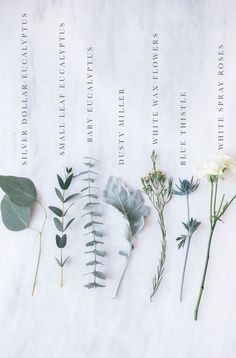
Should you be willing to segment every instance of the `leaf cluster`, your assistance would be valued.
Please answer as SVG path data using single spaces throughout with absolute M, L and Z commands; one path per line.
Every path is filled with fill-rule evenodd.
M 57 173 L 57 177 L 59 188 L 55 187 L 55 192 L 61 204 L 60 207 L 53 206 L 49 206 L 49 209 L 55 214 L 54 221 L 55 226 L 58 231 L 55 238 L 56 242 L 58 248 L 62 249 L 66 246 L 67 242 L 67 235 L 66 231 L 75 219 L 76 218 L 72 218 L 65 223 L 65 218 L 66 218 L 70 208 L 75 203 L 71 202 L 74 198 L 79 194 L 77 193 L 71 195 L 67 195 L 67 192 L 71 185 L 74 175 L 71 168 L 66 168 L 66 171 L 64 181 Z M 59 261 L 56 257 L 56 261 L 59 266 L 63 267 L 68 259 L 68 256 L 63 262 Z
M 100 211 L 101 204 L 99 200 L 99 188 L 95 184 L 98 177 L 98 173 L 94 171 L 97 164 L 97 160 L 91 157 L 85 157 L 84 162 L 85 170 L 80 173 L 79 175 L 82 179 L 85 185 L 81 190 L 81 198 L 84 198 L 85 204 L 83 208 L 84 213 L 82 217 L 86 218 L 86 223 L 84 224 L 84 228 L 86 232 L 85 235 L 88 239 L 85 246 L 92 249 L 85 252 L 87 254 L 92 255 L 92 260 L 89 260 L 85 265 L 93 270 L 87 274 L 93 277 L 92 281 L 85 285 L 86 288 L 90 288 L 105 287 L 105 286 L 97 281 L 97 279 L 105 280 L 106 277 L 99 267 L 104 266 L 100 259 L 105 256 L 106 252 L 97 248 L 99 245 L 104 245 L 103 238 L 103 233 L 101 229 L 103 224 L 101 210 Z
M 178 242 L 178 249 L 183 248 L 187 239 L 189 238 L 190 239 L 195 231 L 196 231 L 201 223 L 195 219 L 191 218 L 187 223 L 182 222 L 182 223 L 184 227 L 187 231 L 187 234 L 183 234 L 176 239 Z
M 0 176 L 0 186 L 6 195 L 2 198 L 1 207 L 2 219 L 4 224 L 9 230 L 14 231 L 20 231 L 26 229 L 29 225 L 30 220 L 32 212 L 32 208 L 37 199 L 37 192 L 34 183 L 30 179 L 22 177 L 8 176 Z

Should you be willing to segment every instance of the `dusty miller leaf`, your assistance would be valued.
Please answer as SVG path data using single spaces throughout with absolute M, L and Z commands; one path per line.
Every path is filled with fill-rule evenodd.
M 140 190 L 133 191 L 129 191 L 122 179 L 115 177 L 110 177 L 107 184 L 106 188 L 104 192 L 104 198 L 106 202 L 114 207 L 121 212 L 129 225 L 131 233 L 133 237 L 137 232 L 141 230 L 144 224 L 144 219 L 149 213 L 150 209 L 144 205 L 144 200 Z M 129 241 L 132 238 L 128 237 Z

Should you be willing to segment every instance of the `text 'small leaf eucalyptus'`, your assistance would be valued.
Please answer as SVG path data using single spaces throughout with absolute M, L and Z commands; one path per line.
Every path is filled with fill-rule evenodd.
M 1 207 L 2 219 L 4 224 L 6 228 L 12 231 L 21 231 L 27 228 L 31 229 L 39 234 L 39 248 L 35 273 L 32 291 L 32 295 L 34 294 L 37 281 L 40 262 L 41 257 L 42 243 L 42 236 L 46 221 L 47 217 L 47 213 L 45 208 L 42 204 L 37 198 L 37 192 L 34 183 L 30 179 L 21 177 L 9 176 L 0 176 L 0 186 L 6 195 L 2 198 Z M 41 229 L 40 230 L 30 227 L 30 221 L 34 206 L 37 202 L 44 211 L 44 217 Z
M 99 189 L 96 184 L 98 176 L 98 173 L 96 172 L 97 160 L 91 157 L 85 157 L 84 162 L 85 170 L 79 174 L 84 184 L 83 188 L 81 190 L 81 198 L 85 198 L 84 199 L 85 204 L 83 208 L 84 213 L 83 216 L 86 221 L 84 228 L 86 232 L 85 235 L 88 239 L 85 246 L 89 249 L 85 253 L 90 256 L 90 260 L 86 264 L 90 272 L 87 274 L 93 278 L 89 283 L 84 286 L 87 288 L 91 288 L 104 287 L 106 286 L 102 283 L 106 277 L 102 269 L 103 264 L 102 259 L 106 254 L 106 252 L 98 247 L 103 245 L 103 233 L 101 229 L 102 225 L 103 225 L 101 209 L 100 210 L 101 204 L 99 200 Z
M 71 168 L 66 168 L 65 176 L 64 181 L 59 174 L 57 177 L 59 188 L 55 188 L 55 192 L 60 202 L 60 207 L 53 206 L 49 206 L 49 209 L 55 214 L 54 221 L 55 226 L 58 231 L 55 238 L 57 247 L 60 249 L 60 258 L 55 258 L 57 263 L 60 267 L 60 286 L 63 287 L 64 283 L 64 274 L 63 270 L 66 262 L 68 261 L 69 257 L 63 258 L 63 250 L 67 243 L 67 230 L 73 222 L 75 218 L 69 218 L 68 220 L 64 220 L 67 218 L 69 210 L 74 203 L 72 201 L 79 193 L 71 194 L 67 194 L 68 191 L 74 178 L 74 175 Z
M 199 181 L 194 182 L 193 177 L 192 177 L 190 181 L 186 179 L 181 180 L 180 178 L 179 181 L 179 185 L 176 185 L 176 190 L 174 190 L 174 194 L 180 196 L 185 197 L 186 199 L 187 213 L 187 222 L 182 222 L 182 223 L 184 227 L 187 232 L 186 234 L 183 234 L 176 239 L 178 243 L 178 248 L 184 248 L 186 242 L 187 242 L 187 246 L 186 250 L 184 263 L 182 277 L 181 281 L 180 296 L 180 301 L 182 301 L 183 295 L 183 291 L 185 275 L 190 245 L 193 234 L 197 229 L 201 223 L 195 219 L 193 219 L 190 215 L 190 207 L 189 198 L 190 194 L 197 190 L 197 189 L 199 185 Z
M 166 254 L 167 246 L 166 233 L 166 229 L 164 217 L 164 212 L 167 204 L 169 203 L 173 196 L 173 179 L 171 178 L 167 179 L 166 175 L 161 171 L 157 169 L 157 155 L 154 150 L 151 155 L 152 167 L 152 171 L 146 176 L 141 179 L 143 186 L 143 190 L 149 198 L 157 212 L 158 218 L 158 222 L 160 226 L 162 236 L 161 247 L 161 255 L 157 267 L 156 273 L 153 278 L 153 288 L 152 292 L 150 296 L 150 301 L 157 291 L 163 278 L 164 271 L 165 267 Z
M 127 267 L 128 262 L 135 247 L 135 235 L 143 228 L 144 224 L 144 220 L 148 215 L 150 211 L 148 207 L 144 205 L 144 200 L 141 191 L 137 190 L 133 191 L 128 189 L 128 188 L 121 178 L 114 177 L 110 177 L 107 184 L 106 188 L 104 192 L 104 198 L 107 203 L 111 205 L 119 211 L 122 215 L 125 221 L 126 225 L 126 231 L 125 238 L 127 241 L 128 246 L 126 250 L 119 251 L 119 254 L 125 258 L 125 264 L 122 271 L 117 285 L 114 293 L 113 298 L 116 297 Z

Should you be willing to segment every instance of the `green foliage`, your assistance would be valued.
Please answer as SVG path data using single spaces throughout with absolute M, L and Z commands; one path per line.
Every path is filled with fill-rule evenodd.
M 21 206 L 32 206 L 32 205 L 37 199 L 37 194 L 36 189 L 33 183 L 30 179 L 21 177 L 9 176 L 0 176 L 0 186 L 4 192 L 8 195 L 9 199 L 15 204 Z
M 152 167 L 152 171 L 146 176 L 141 179 L 143 186 L 143 190 L 149 198 L 157 212 L 158 218 L 158 223 L 159 223 L 162 235 L 162 239 L 161 246 L 162 246 L 161 255 L 159 261 L 157 265 L 156 273 L 153 278 L 153 290 L 149 300 L 151 300 L 157 291 L 163 278 L 164 271 L 165 267 L 166 253 L 167 247 L 166 234 L 166 230 L 164 216 L 164 211 L 167 205 L 173 197 L 173 179 L 171 178 L 167 179 L 166 174 L 163 172 L 157 169 L 157 155 L 154 150 L 151 155 Z
M 113 297 L 116 298 L 125 271 L 130 257 L 131 256 L 131 252 L 134 248 L 134 235 L 138 233 L 142 229 L 144 225 L 144 220 L 148 215 L 150 211 L 148 207 L 144 205 L 144 200 L 140 190 L 131 191 L 127 187 L 123 180 L 119 178 L 115 177 L 110 177 L 107 184 L 106 188 L 104 192 L 104 198 L 107 203 L 111 205 L 121 213 L 126 223 L 125 238 L 128 242 L 128 251 L 119 251 L 119 254 L 126 258 L 126 263 L 122 274 L 119 281 Z
M 5 195 L 1 203 L 2 220 L 7 229 L 8 229 L 12 231 L 19 231 L 23 230 L 27 228 L 29 224 L 31 213 L 31 208 L 17 205 L 12 202 L 7 195 Z
M 93 276 L 93 281 L 85 285 L 86 288 L 90 288 L 105 287 L 103 284 L 97 283 L 97 279 L 105 280 L 106 277 L 105 274 L 97 270 L 97 266 L 101 266 L 104 264 L 98 260 L 97 256 L 104 257 L 106 253 L 105 251 L 96 250 L 98 245 L 104 245 L 103 241 L 101 241 L 103 237 L 103 233 L 100 229 L 103 224 L 102 219 L 102 215 L 100 211 L 99 192 L 99 188 L 93 185 L 97 181 L 98 174 L 92 169 L 96 167 L 97 161 L 93 158 L 87 156 L 84 160 L 84 164 L 87 169 L 79 174 L 79 175 L 86 184 L 81 190 L 81 196 L 86 202 L 83 209 L 86 212 L 82 216 L 88 221 L 84 224 L 84 228 L 86 232 L 85 235 L 90 239 L 85 243 L 86 247 L 91 247 L 94 249 L 92 250 L 84 252 L 93 256 L 92 260 L 87 262 L 85 266 L 93 267 L 93 271 L 89 272 L 88 274 Z M 101 240 L 97 240 L 98 237 Z
M 67 190 L 70 188 L 74 175 L 71 168 L 66 168 L 66 171 L 64 181 L 57 173 L 57 177 L 59 188 L 55 188 L 56 194 L 61 204 L 60 207 L 53 206 L 49 206 L 49 209 L 56 215 L 53 220 L 56 228 L 58 230 L 58 234 L 56 234 L 56 241 L 57 247 L 61 249 L 65 248 L 67 241 L 67 235 L 65 232 L 76 218 L 72 218 L 68 221 L 66 221 L 67 215 L 71 206 L 75 203 L 71 203 L 71 200 L 78 196 L 78 193 L 67 196 Z M 56 261 L 61 268 L 63 268 L 68 259 L 68 256 L 64 261 L 62 255 L 62 250 L 60 259 L 56 259 Z M 61 285 L 63 285 L 63 275 L 61 275 Z
M 0 186 L 6 194 L 2 200 L 1 204 L 1 208 L 2 218 L 4 224 L 9 230 L 14 231 L 20 231 L 29 228 L 35 231 L 39 234 L 39 248 L 36 269 L 34 280 L 33 284 L 32 295 L 34 295 L 38 274 L 39 267 L 40 263 L 41 253 L 41 247 L 42 235 L 45 225 L 47 217 L 47 213 L 44 207 L 37 199 L 37 192 L 35 186 L 31 180 L 27 178 L 11 176 L 0 176 Z M 45 216 L 41 230 L 37 230 L 29 227 L 30 220 L 33 208 L 33 205 L 36 201 L 43 208 Z

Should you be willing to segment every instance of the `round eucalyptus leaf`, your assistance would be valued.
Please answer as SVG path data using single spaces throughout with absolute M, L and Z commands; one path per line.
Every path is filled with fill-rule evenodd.
M 56 241 L 58 248 L 64 248 L 66 246 L 67 240 L 67 235 L 65 234 L 61 235 L 63 236 L 56 235 Z
M 36 189 L 33 183 L 30 179 L 21 177 L 9 176 L 0 176 L 0 186 L 4 192 L 8 195 L 11 201 L 15 204 L 21 206 L 31 206 L 37 199 L 37 194 Z
M 9 230 L 14 231 L 19 231 L 23 230 L 27 228 L 29 224 L 31 213 L 31 208 L 29 207 L 25 207 L 14 204 L 7 195 L 5 195 L 1 203 L 1 207 L 2 219 L 4 224 Z

